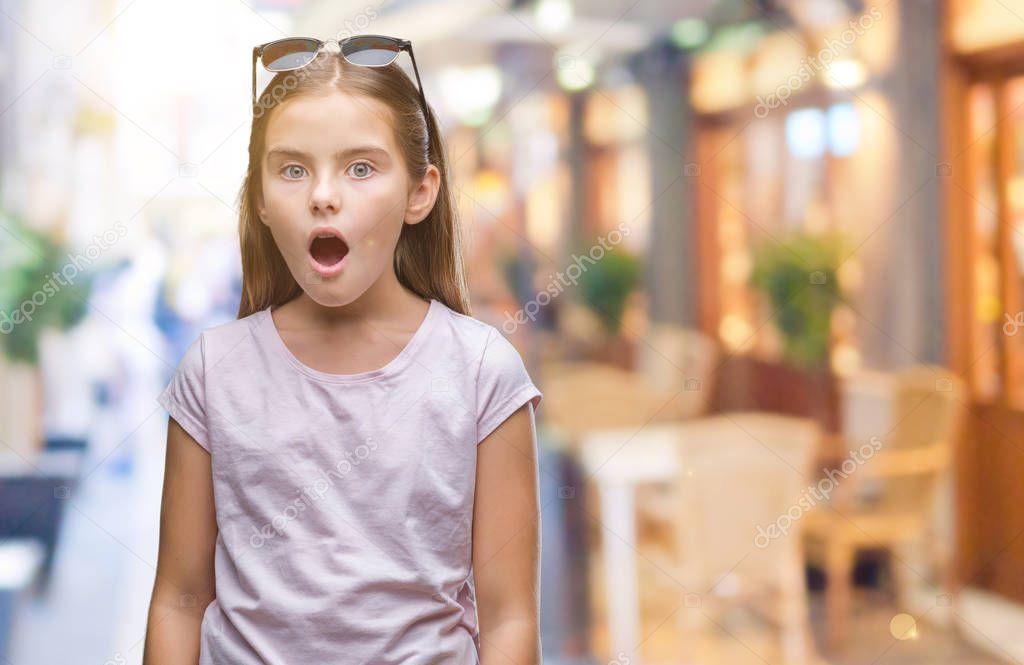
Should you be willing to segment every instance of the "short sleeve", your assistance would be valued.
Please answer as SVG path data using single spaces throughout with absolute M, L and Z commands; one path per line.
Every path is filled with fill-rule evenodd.
M 168 385 L 156 399 L 193 439 L 209 452 L 209 447 L 205 401 L 205 362 L 204 339 L 202 333 L 185 351 Z
M 539 407 L 542 395 L 530 378 L 519 352 L 505 337 L 492 327 L 487 338 L 481 360 L 477 383 L 477 445 L 481 442 L 512 414 L 528 402 L 532 402 L 535 410 Z

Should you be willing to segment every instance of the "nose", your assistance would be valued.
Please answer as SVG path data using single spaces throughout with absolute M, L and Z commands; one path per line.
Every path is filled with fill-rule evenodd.
M 313 214 L 334 214 L 338 212 L 340 208 L 340 198 L 337 191 L 329 177 L 324 177 L 319 180 L 310 197 L 310 209 Z

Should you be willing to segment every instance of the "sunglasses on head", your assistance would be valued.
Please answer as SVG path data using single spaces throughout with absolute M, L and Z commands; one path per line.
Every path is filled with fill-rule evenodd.
M 430 137 L 429 114 L 410 40 L 378 35 L 356 35 L 339 40 L 322 40 L 314 38 L 285 38 L 265 43 L 253 48 L 252 99 L 256 106 L 256 64 L 258 60 L 267 71 L 274 72 L 297 70 L 311 63 L 329 43 L 337 46 L 341 54 L 350 64 L 374 67 L 386 66 L 395 61 L 401 51 L 407 51 L 410 55 L 417 84 L 422 111 L 427 122 L 428 146 Z

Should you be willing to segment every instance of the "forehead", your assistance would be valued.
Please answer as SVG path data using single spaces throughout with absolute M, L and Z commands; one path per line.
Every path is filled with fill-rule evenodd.
M 320 95 L 299 95 L 288 100 L 275 108 L 268 119 L 264 145 L 288 144 L 311 154 L 336 152 L 357 144 L 373 143 L 382 146 L 392 155 L 399 156 L 393 130 L 389 122 L 392 115 L 389 108 L 382 103 L 368 97 L 333 91 Z

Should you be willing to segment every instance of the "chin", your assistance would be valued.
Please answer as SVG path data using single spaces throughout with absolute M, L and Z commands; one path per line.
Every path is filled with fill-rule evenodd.
M 380 279 L 384 272 L 383 267 L 376 276 L 367 274 L 362 270 L 353 270 L 357 265 L 347 265 L 344 270 L 333 276 L 323 276 L 309 266 L 303 266 L 296 270 L 292 269 L 293 277 L 297 274 L 303 277 L 297 281 L 310 300 L 323 307 L 340 307 L 348 305 L 362 297 Z
M 323 307 L 341 307 L 349 304 L 357 299 L 361 294 L 352 294 L 349 289 L 343 289 L 336 285 L 320 283 L 321 284 L 312 284 L 304 288 L 306 295 L 315 303 Z

